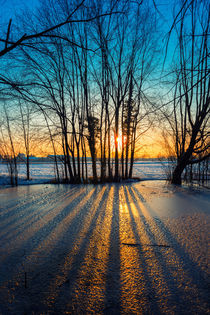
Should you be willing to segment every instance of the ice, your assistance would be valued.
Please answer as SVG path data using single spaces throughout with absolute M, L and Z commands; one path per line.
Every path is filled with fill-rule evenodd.
M 209 190 L 168 185 L 163 181 L 154 180 L 135 183 L 92 185 L 31 185 L 0 189 L 0 313 L 5 314 L 127 314 L 206 314 L 210 312 L 209 295 L 209 263 L 210 197 Z

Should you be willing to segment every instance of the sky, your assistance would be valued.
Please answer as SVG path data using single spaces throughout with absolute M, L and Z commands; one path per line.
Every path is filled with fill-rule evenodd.
M 18 14 L 25 8 L 23 7 L 27 7 L 33 10 L 34 9 L 35 9 L 39 2 L 39 0 L 0 0 L 0 18 L 1 24 L 4 23 L 8 23 L 8 22 L 11 17 L 14 21 L 15 20 L 15 16 L 18 12 Z
M 15 14 L 20 12 L 26 7 L 33 10 L 34 9 L 39 5 L 40 1 L 41 0 L 0 0 L 0 19 L 1 23 L 7 22 L 10 18 L 15 19 Z M 161 18 L 163 18 L 165 22 L 165 26 L 170 26 L 172 19 L 172 15 L 171 10 L 172 6 L 171 5 L 172 1 L 170 0 L 155 0 L 155 2 L 157 9 L 161 14 Z M 150 0 L 152 4 L 152 0 Z
M 36 9 L 39 6 L 40 0 L 0 0 L 0 26 L 6 30 L 10 17 L 15 25 L 16 15 L 22 14 L 22 11 L 26 8 L 32 11 Z M 160 13 L 159 17 L 161 22 L 161 30 L 165 34 L 172 24 L 172 19 L 171 0 L 155 0 L 157 8 Z M 155 154 L 160 155 L 160 150 L 157 146 L 157 142 L 153 138 L 151 135 L 144 140 L 147 145 L 143 150 L 143 154 L 150 155 L 154 157 Z M 167 55 L 171 55 L 170 49 Z M 173 43 L 173 38 L 171 40 Z M 147 148 L 149 144 L 149 149 Z M 173 45 L 170 46 L 173 47 Z
M 39 0 L 0 0 L 0 28 L 6 30 L 9 21 L 11 18 L 14 25 L 16 20 L 16 15 L 21 15 L 24 10 L 28 9 L 33 12 L 39 5 L 41 1 Z M 161 28 L 160 29 L 160 33 L 167 34 L 172 24 L 173 20 L 173 14 L 172 9 L 173 7 L 172 2 L 174 1 L 168 0 L 144 0 L 145 2 L 149 1 L 153 7 L 153 1 L 155 2 L 156 7 L 160 21 Z M 168 55 L 171 56 L 174 46 L 173 33 L 170 40 L 169 50 Z M 163 46 L 165 44 L 163 41 Z

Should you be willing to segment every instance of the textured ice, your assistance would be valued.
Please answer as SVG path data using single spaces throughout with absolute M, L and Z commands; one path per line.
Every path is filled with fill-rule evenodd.
M 162 181 L 152 181 L 125 184 L 87 185 L 48 185 L 20 186 L 16 188 L 7 188 L 0 191 L 0 313 L 5 314 L 203 314 L 208 314 L 210 310 L 209 299 L 209 238 L 210 222 L 209 218 L 210 208 L 209 191 L 182 187 L 168 186 Z

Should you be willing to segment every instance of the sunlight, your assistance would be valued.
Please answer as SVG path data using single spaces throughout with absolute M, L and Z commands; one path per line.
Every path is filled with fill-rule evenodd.
M 48 296 L 46 296 L 47 304 L 50 305 L 55 303 L 56 297 L 60 296 L 60 292 L 63 288 L 60 288 L 68 279 L 72 266 L 76 263 L 78 268 L 78 266 L 80 259 L 84 258 L 85 253 L 87 249 L 90 245 L 89 246 L 90 239 L 94 230 L 92 227 L 94 218 L 99 209 L 98 207 L 102 200 L 106 189 L 106 187 L 104 187 L 98 191 L 97 196 L 94 200 L 92 204 L 89 208 L 89 215 L 85 216 L 85 219 L 78 233 L 75 230 L 74 242 L 70 247 L 68 252 L 64 258 L 59 271 L 55 276 L 49 288 L 49 292 L 50 292 Z M 84 209 L 84 202 L 85 201 L 81 200 L 79 208 Z M 87 201 L 91 199 L 86 196 L 85 200 Z M 87 239 L 85 236 L 90 234 Z M 76 207 L 75 210 L 78 211 L 78 207 Z M 94 190 L 90 190 L 96 192 L 96 188 Z M 75 289 L 77 293 L 77 290 L 74 284 Z M 77 284 L 76 278 L 75 281 Z M 62 276 L 59 275 L 62 274 Z M 79 273 L 79 268 L 78 271 Z
M 120 249 L 121 271 L 122 292 L 121 294 L 122 306 L 123 312 L 128 313 L 136 313 L 143 314 L 145 306 L 149 301 L 146 293 L 147 289 L 147 280 L 145 277 L 145 271 L 146 267 L 143 261 L 143 256 L 140 257 L 139 252 L 141 249 L 141 244 L 138 239 L 133 228 L 133 219 L 131 215 L 131 202 L 126 199 L 125 192 L 126 188 L 121 186 L 120 193 L 120 240 L 122 245 Z M 137 269 L 142 275 L 140 280 L 136 271 Z M 139 302 L 139 294 L 141 294 L 141 302 Z M 139 244 L 139 246 L 135 246 L 135 244 Z
M 123 151 L 122 150 L 123 145 L 122 141 L 123 143 L 122 138 L 122 133 L 120 129 L 118 136 L 115 136 L 113 135 L 111 143 L 112 141 L 112 148 L 114 153 L 115 151 L 115 145 L 117 145 L 118 151 L 119 152 Z
M 12 215 L 9 216 L 9 220 L 5 221 L 4 224 L 8 224 L 10 226 L 11 236 L 15 233 L 19 236 L 18 248 L 22 246 L 22 243 L 29 241 L 42 230 L 55 219 L 61 209 L 63 209 L 64 205 L 69 204 L 69 199 L 73 200 L 81 195 L 84 190 L 83 188 L 81 191 L 77 191 L 72 197 L 72 193 L 68 192 L 62 195 L 62 200 L 57 196 L 57 200 L 51 196 L 51 202 L 47 203 L 43 203 L 44 197 L 43 195 L 36 203 L 40 210 L 36 211 L 36 207 L 34 207 L 33 201 L 27 202 L 27 212 L 25 212 L 25 209 L 21 209 L 19 218 L 15 220 L 11 220 Z M 3 226 L 1 226 L 1 233 L 3 230 Z M 42 241 L 46 243 L 46 238 Z M 21 232 L 19 231 L 21 226 Z M 7 231 L 7 237 L 9 234 Z M 21 237 L 23 233 L 24 237 Z M 38 247 L 41 245 L 39 243 Z
M 94 308 L 100 314 L 100 310 L 104 308 L 104 298 L 106 287 L 106 283 L 104 280 L 106 277 L 108 267 L 110 247 L 111 240 L 110 239 L 111 228 L 113 212 L 113 197 L 114 191 L 112 186 L 109 190 L 106 190 L 104 197 L 101 201 L 99 208 L 104 210 L 99 212 L 97 216 L 95 216 L 95 221 L 94 228 L 91 235 L 89 243 L 84 255 L 83 263 L 80 269 L 78 276 L 78 281 L 75 286 L 74 291 L 73 301 L 82 300 L 86 306 L 87 312 L 91 312 Z
M 32 257 L 36 255 L 40 255 L 40 252 L 42 252 L 50 254 L 56 247 L 61 238 L 63 237 L 71 225 L 73 220 L 75 219 L 75 217 L 79 215 L 81 210 L 83 209 L 93 194 L 95 190 L 95 188 L 94 188 L 89 192 L 84 195 L 85 189 L 83 189 L 69 198 L 65 200 L 61 201 L 62 207 L 57 209 L 66 209 L 67 206 L 69 210 L 68 213 L 51 232 L 33 251 L 31 255 Z M 76 200 L 80 202 L 74 207 L 72 211 L 71 210 L 72 203 Z
M 140 199 L 138 193 L 141 193 L 133 186 L 130 191 L 133 195 L 138 201 L 137 207 L 142 210 L 141 223 L 142 224 L 141 231 L 145 230 L 146 235 L 147 239 L 146 243 L 148 244 L 155 245 L 153 249 L 158 248 L 159 257 L 161 257 L 161 262 L 158 267 L 158 261 L 156 264 L 157 271 L 155 272 L 154 263 L 153 259 L 153 272 L 152 276 L 156 278 L 156 272 L 160 275 L 162 273 L 163 280 L 166 281 L 169 275 L 174 283 L 174 287 L 179 287 L 179 290 L 184 293 L 185 289 L 180 282 L 180 279 L 186 283 L 187 287 L 194 288 L 194 292 L 197 292 L 198 289 L 196 281 L 195 283 L 189 272 L 186 272 L 184 266 L 184 262 L 183 258 L 178 251 L 169 245 L 172 239 L 176 242 L 176 235 L 178 228 L 176 225 L 176 219 L 173 219 L 174 222 L 170 225 L 174 228 L 174 233 L 168 228 L 166 223 L 165 225 L 161 220 L 156 221 L 154 217 L 149 214 L 149 212 L 155 212 L 149 205 L 145 206 L 145 204 Z M 179 229 L 181 224 L 183 227 L 183 234 L 187 234 L 187 227 L 185 223 L 182 219 L 179 223 Z M 167 297 L 169 287 L 168 289 L 165 283 L 164 286 L 164 291 L 162 285 L 162 292 L 159 293 L 160 297 L 165 290 Z M 190 229 L 188 233 L 193 240 L 193 245 L 195 244 L 195 240 L 199 237 L 192 237 L 192 230 Z M 188 303 L 191 303 L 193 297 L 189 296 L 184 299 L 189 300 Z M 183 251 L 184 255 L 188 256 L 188 250 L 186 249 Z M 157 254 L 155 250 L 153 250 L 153 254 Z M 167 275 L 166 277 L 165 270 L 167 270 Z M 170 261 L 168 258 L 170 252 Z
M 35 301 L 40 300 L 40 308 L 52 310 L 67 310 L 67 313 L 120 313 L 131 314 L 158 313 L 168 313 L 172 314 L 178 298 L 186 306 L 194 303 L 196 311 L 202 310 L 203 315 L 207 309 L 205 305 L 207 298 L 200 294 L 200 279 L 205 280 L 208 246 L 207 240 L 208 228 L 208 223 L 204 214 L 193 213 L 189 220 L 189 215 L 165 217 L 164 212 L 155 212 L 152 206 L 158 207 L 160 194 L 151 194 L 159 189 L 152 184 L 111 184 L 92 186 L 64 186 L 54 189 L 47 186 L 30 190 L 25 194 L 28 189 L 20 188 L 21 197 L 18 201 L 17 207 L 13 208 L 15 200 L 16 192 L 11 201 L 5 204 L 5 209 L 9 208 L 11 212 L 4 216 L 2 226 L 3 230 L 2 235 L 5 242 L 1 247 L 2 278 L 4 282 L 1 290 L 9 299 L 13 294 L 14 309 L 19 309 L 22 299 L 22 293 L 24 289 L 24 303 L 31 305 L 31 296 Z M 175 197 L 166 195 L 172 204 Z M 150 202 L 154 198 L 156 204 Z M 179 314 L 179 305 L 176 310 Z M 200 227 L 204 228 L 201 233 Z
M 142 208 L 142 203 L 138 196 L 132 195 L 132 187 L 131 190 L 126 187 L 126 194 L 130 204 L 131 202 L 131 217 L 133 217 L 134 223 L 136 227 L 136 232 L 137 232 L 135 236 L 139 241 L 141 245 L 141 253 L 144 264 L 146 268 L 147 280 L 149 279 L 150 283 L 149 286 L 154 290 L 156 297 L 157 295 L 156 306 L 157 308 L 164 307 L 167 309 L 168 307 L 167 303 L 166 298 L 169 293 L 169 289 L 164 275 L 164 265 L 159 263 L 156 255 L 156 251 L 153 246 L 156 242 L 155 236 L 150 228 L 150 222 L 151 217 L 147 215 L 141 215 Z M 161 286 L 157 286 L 157 280 L 161 282 Z M 134 215 L 138 212 L 139 213 L 138 217 Z M 146 207 L 144 207 L 144 213 L 146 213 Z M 166 303 L 163 303 L 163 300 L 166 301 Z M 158 254 L 162 256 L 161 252 Z M 134 203 L 135 198 L 136 202 Z

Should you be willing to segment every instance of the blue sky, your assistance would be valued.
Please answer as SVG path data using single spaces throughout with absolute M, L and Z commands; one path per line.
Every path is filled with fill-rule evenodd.
M 27 8 L 31 11 L 35 10 L 38 5 L 39 5 L 40 1 L 41 0 L 0 0 L 0 29 L 1 27 L 4 31 L 7 27 L 10 18 L 12 18 L 13 22 L 13 26 L 15 23 L 16 17 L 15 19 L 16 14 L 17 14 L 21 15 L 25 8 Z M 159 17 L 161 21 L 161 26 L 162 24 L 161 30 L 160 30 L 162 34 L 166 34 L 172 24 L 172 11 L 173 5 L 171 0 L 155 0 L 155 1 L 157 8 L 161 14 Z M 153 5 L 153 1 L 151 0 L 145 0 L 145 2 L 150 1 L 152 6 Z
M 15 18 L 15 14 L 20 12 L 25 6 L 33 10 L 38 5 L 40 1 L 38 0 L 0 0 L 0 20 L 5 22 L 6 21 L 10 18 Z M 158 10 L 162 13 L 165 18 L 165 20 L 168 20 L 170 24 L 171 17 L 172 1 L 170 0 L 155 0 Z
M 20 13 L 24 8 L 25 7 L 27 7 L 33 10 L 33 8 L 34 10 L 39 2 L 39 0 L 0 0 L 0 20 L 1 25 L 7 24 L 10 18 L 12 18 L 15 22 L 15 15 Z

